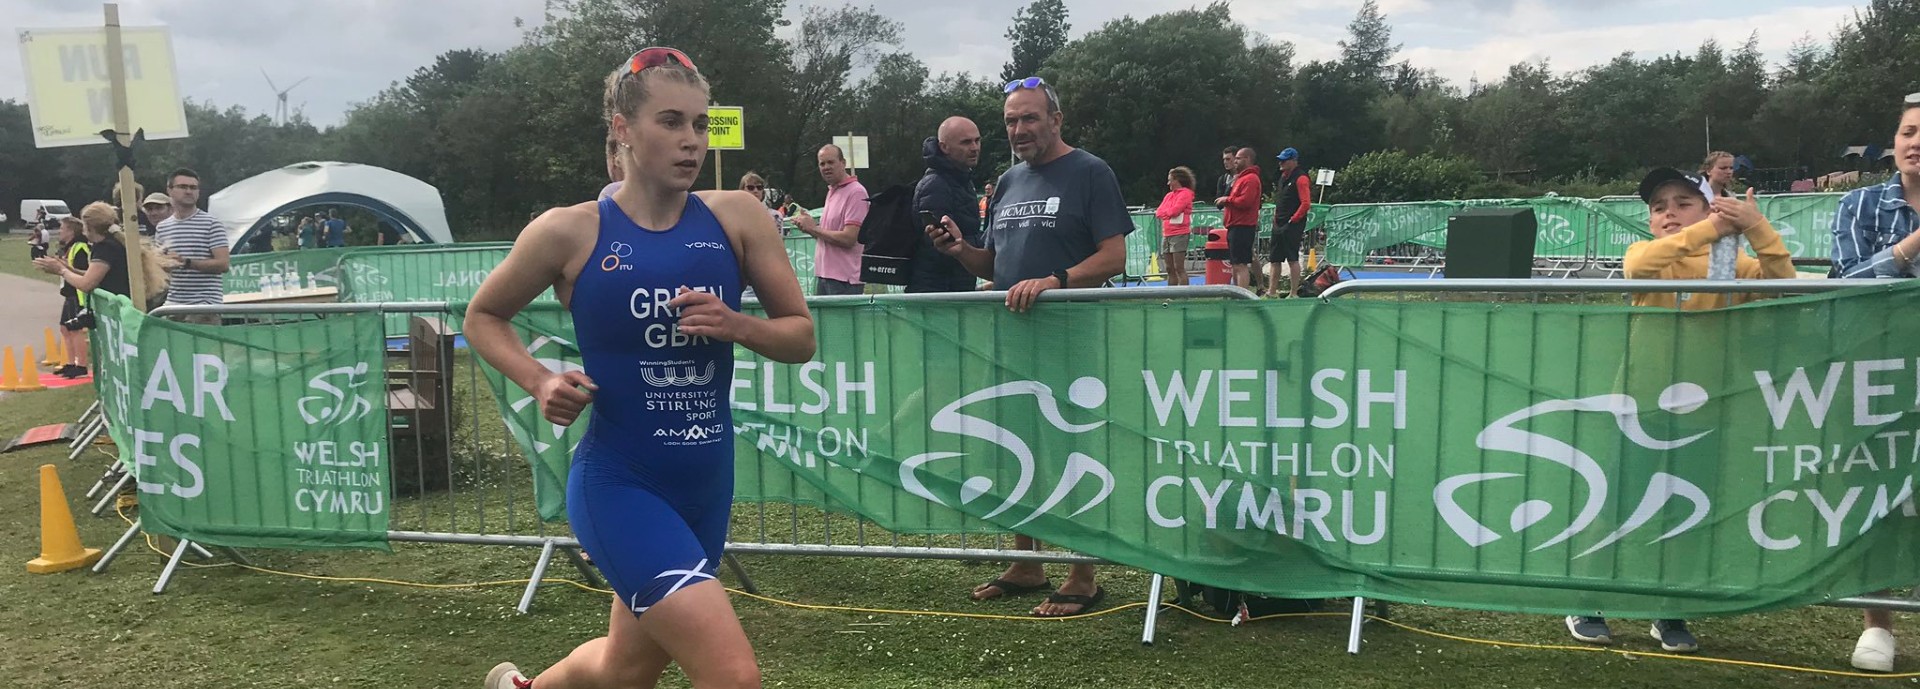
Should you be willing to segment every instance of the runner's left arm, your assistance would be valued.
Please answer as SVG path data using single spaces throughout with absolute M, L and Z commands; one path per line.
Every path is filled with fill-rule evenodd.
M 760 319 L 733 311 L 713 295 L 701 292 L 683 292 L 669 303 L 681 309 L 680 330 L 689 335 L 714 337 L 741 345 L 772 360 L 793 364 L 811 360 L 816 350 L 813 323 L 777 228 L 758 201 L 745 192 L 722 192 L 703 196 L 725 227 L 738 228 L 732 235 L 741 259 L 743 280 L 753 288 L 766 317 Z

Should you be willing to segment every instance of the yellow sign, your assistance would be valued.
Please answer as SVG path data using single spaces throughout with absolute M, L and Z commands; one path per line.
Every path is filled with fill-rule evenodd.
M 106 55 L 105 28 L 77 28 L 69 29 L 21 29 L 18 35 L 36 148 L 108 143 L 98 132 L 113 129 L 113 105 Z M 147 139 L 185 138 L 188 132 L 168 29 L 161 27 L 124 27 L 121 31 L 131 129 L 144 129 Z
M 710 106 L 708 128 L 709 148 L 713 150 L 742 150 L 746 148 L 743 108 L 731 106 Z

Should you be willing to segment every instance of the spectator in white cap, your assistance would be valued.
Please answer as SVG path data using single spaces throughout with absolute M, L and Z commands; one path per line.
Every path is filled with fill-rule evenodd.
M 165 193 L 155 192 L 148 195 L 141 204 L 140 212 L 136 214 L 140 235 L 148 237 L 153 236 L 156 231 L 157 223 L 168 216 L 171 211 L 171 200 Z

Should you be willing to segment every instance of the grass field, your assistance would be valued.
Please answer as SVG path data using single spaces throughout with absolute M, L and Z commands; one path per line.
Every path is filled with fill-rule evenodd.
M 0 233 L 0 273 L 12 274 L 27 277 L 51 284 L 58 284 L 58 278 L 35 268 L 29 258 L 26 234 Z
M 986 563 L 743 557 L 765 595 L 815 605 L 1002 615 L 1006 620 L 801 609 L 736 596 L 736 603 L 771 687 L 1523 687 L 1810 687 L 1885 686 L 1913 681 L 1860 679 L 1659 658 L 1641 623 L 1617 620 L 1614 631 L 1633 655 L 1498 647 L 1428 636 L 1379 624 L 1370 624 L 1363 655 L 1344 654 L 1346 620 L 1335 617 L 1268 620 L 1237 627 L 1170 612 L 1163 617 L 1156 646 L 1141 647 L 1139 607 L 1082 620 L 1036 621 L 1021 616 L 1033 600 L 972 603 L 964 591 L 998 571 Z M 105 574 L 30 575 L 18 564 L 38 553 L 37 465 L 58 465 L 87 545 L 104 548 L 125 526 L 119 516 L 90 517 L 79 499 L 107 458 L 96 451 L 70 464 L 58 444 L 0 456 L 0 541 L 16 564 L 0 569 L 0 647 L 8 650 L 13 684 L 28 687 L 474 687 L 487 668 L 501 659 L 540 669 L 605 628 L 606 596 L 556 584 L 543 589 L 530 616 L 514 613 L 520 586 L 433 588 L 303 579 L 226 567 L 184 569 L 165 596 L 148 593 L 164 560 L 139 542 Z M 524 578 L 537 554 L 529 549 L 399 544 L 392 552 L 249 552 L 257 565 L 301 574 L 391 579 L 440 585 Z M 1853 611 L 1815 608 L 1696 623 L 1709 656 L 1844 671 L 1858 623 Z M 1452 635 L 1549 645 L 1569 644 L 1558 618 L 1394 606 L 1393 621 Z M 34 424 L 72 420 L 89 401 L 89 391 L 80 389 L 0 396 L 0 431 L 10 436 Z M 1144 601 L 1146 573 L 1108 566 L 1101 571 L 1115 606 Z M 671 674 L 663 686 L 685 687 L 685 678 Z M 1920 669 L 1909 654 L 1900 668 Z M 549 576 L 574 574 L 561 564 Z

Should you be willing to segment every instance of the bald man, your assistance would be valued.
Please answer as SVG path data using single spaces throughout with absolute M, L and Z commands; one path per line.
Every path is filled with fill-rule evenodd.
M 920 211 L 930 213 L 936 218 L 950 217 L 960 229 L 964 240 L 975 246 L 981 246 L 979 207 L 971 172 L 978 163 L 981 151 L 981 134 L 976 124 L 968 118 L 955 116 L 947 119 L 940 125 L 936 137 L 928 137 L 923 144 L 923 155 L 927 168 L 914 190 L 913 208 L 918 219 Z M 978 279 L 956 259 L 935 249 L 931 240 L 924 232 L 909 273 L 907 292 L 954 292 L 975 290 Z
M 1228 230 L 1229 258 L 1235 285 L 1252 290 L 1251 274 L 1263 186 L 1253 148 L 1241 148 L 1233 159 L 1231 169 L 1235 175 L 1228 194 L 1214 201 L 1223 211 L 1222 223 Z

